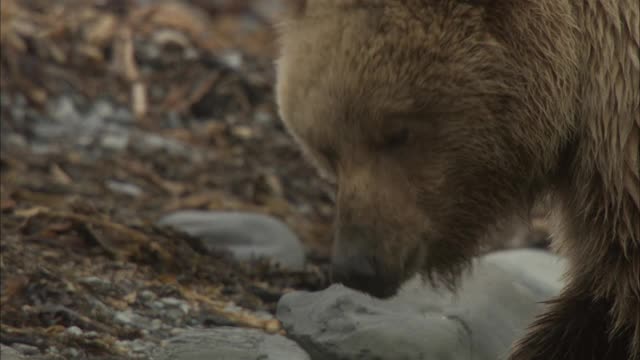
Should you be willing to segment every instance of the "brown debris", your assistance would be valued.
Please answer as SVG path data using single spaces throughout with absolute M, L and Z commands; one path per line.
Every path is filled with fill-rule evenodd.
M 230 325 L 256 328 L 271 333 L 284 333 L 279 322 L 257 312 L 274 313 L 278 296 L 294 289 L 314 290 L 326 286 L 332 205 L 320 181 L 279 124 L 273 97 L 273 30 L 252 1 L 152 1 L 142 5 L 135 0 L 101 1 L 67 0 L 1 0 L 0 79 L 3 142 L 0 146 L 0 342 L 6 345 L 25 344 L 43 351 L 76 348 L 80 358 L 128 358 L 122 342 L 140 340 L 157 343 L 171 335 L 171 319 L 163 318 L 167 312 L 150 307 L 161 299 L 187 303 L 190 310 L 184 317 L 200 326 Z M 309 249 L 309 263 L 305 271 L 286 271 L 264 260 L 247 263 L 237 262 L 224 252 L 212 253 L 197 239 L 153 224 L 160 216 L 180 209 L 235 210 L 273 214 L 290 225 Z M 60 98 L 79 101 L 78 111 L 99 101 L 127 109 L 137 121 L 128 126 L 130 138 L 120 146 L 121 137 L 98 136 L 91 151 L 67 145 L 83 134 L 72 134 L 60 144 L 45 144 L 46 152 L 31 149 L 34 122 L 48 121 L 51 103 Z M 145 335 L 128 316 L 162 319 L 162 326 Z M 39 114 L 17 117 L 18 97 L 25 98 L 28 110 Z M 9 142 L 6 134 L 23 139 L 24 145 Z M 109 143 L 118 150 L 103 150 L 98 144 Z M 167 125 L 170 114 L 179 120 Z M 66 121 L 67 112 L 57 121 Z

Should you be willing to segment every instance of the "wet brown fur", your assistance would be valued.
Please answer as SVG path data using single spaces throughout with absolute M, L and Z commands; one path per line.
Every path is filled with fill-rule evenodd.
M 534 202 L 550 194 L 556 203 L 550 219 L 557 222 L 553 246 L 571 261 L 566 287 L 530 328 L 529 334 L 515 344 L 511 359 L 575 360 L 640 358 L 640 9 L 637 0 L 421 0 L 311 0 L 297 3 L 296 11 L 280 24 L 282 51 L 278 64 L 277 97 L 284 123 L 322 174 L 337 184 L 336 252 L 358 250 L 368 252 L 376 264 L 380 281 L 393 288 L 417 271 L 451 284 L 495 227 L 517 215 L 525 218 Z

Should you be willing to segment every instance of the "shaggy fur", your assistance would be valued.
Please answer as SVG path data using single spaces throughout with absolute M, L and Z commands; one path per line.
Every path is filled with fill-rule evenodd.
M 550 195 L 555 204 L 551 219 L 557 222 L 553 246 L 571 261 L 565 289 L 535 322 L 526 336 L 515 345 L 511 358 L 521 360 L 640 359 L 640 6 L 636 0 L 396 0 L 299 0 L 292 14 L 280 25 L 282 53 L 278 61 L 277 97 L 283 122 L 324 176 L 337 184 L 337 209 L 334 263 L 341 282 L 381 297 L 391 296 L 402 282 L 417 271 L 436 281 L 452 284 L 493 230 L 516 215 L 525 218 L 537 200 Z

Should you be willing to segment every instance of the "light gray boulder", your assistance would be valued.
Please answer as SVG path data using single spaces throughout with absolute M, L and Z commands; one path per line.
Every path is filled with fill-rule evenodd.
M 205 247 L 209 249 L 228 249 L 238 260 L 247 260 L 259 257 L 266 257 L 286 268 L 292 270 L 300 270 L 304 269 L 305 257 L 304 248 L 296 235 L 282 222 L 273 217 L 261 214 L 237 212 L 184 210 L 176 212 L 166 216 L 159 220 L 158 224 L 173 227 L 190 235 L 201 239 Z
M 284 295 L 278 305 L 277 316 L 292 339 L 296 340 L 315 360 L 357 359 L 362 360 L 493 360 L 505 358 L 511 343 L 524 333 L 526 326 L 542 308 L 540 303 L 558 293 L 562 285 L 560 279 L 566 266 L 563 260 L 549 253 L 536 250 L 510 250 L 487 255 L 477 260 L 471 272 L 464 276 L 457 294 L 442 290 L 435 290 L 417 278 L 408 281 L 396 296 L 387 300 L 379 300 L 337 284 L 318 292 L 295 292 Z

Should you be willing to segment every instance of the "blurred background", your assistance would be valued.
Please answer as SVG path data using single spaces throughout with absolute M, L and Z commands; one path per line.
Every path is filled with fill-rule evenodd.
M 333 207 L 330 188 L 315 175 L 279 122 L 273 94 L 274 60 L 277 52 L 272 22 L 285 7 L 279 0 L 185 0 L 167 1 L 137 0 L 1 0 L 0 141 L 1 317 L 0 342 L 24 355 L 45 359 L 97 358 L 145 358 L 156 344 L 186 327 L 228 325 L 261 329 L 272 334 L 282 331 L 273 314 L 278 297 L 292 289 L 317 290 L 327 286 Z M 508 235 L 510 246 L 546 245 L 546 233 L 519 229 Z M 253 246 L 260 259 L 246 256 L 247 247 Z

